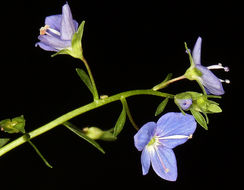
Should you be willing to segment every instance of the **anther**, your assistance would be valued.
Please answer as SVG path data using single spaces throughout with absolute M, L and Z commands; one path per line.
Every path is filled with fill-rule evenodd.
M 45 35 L 47 32 L 46 33 L 47 29 L 49 29 L 49 26 L 48 25 L 44 25 L 46 26 L 40 28 L 40 35 Z
M 191 133 L 188 137 L 188 139 L 192 139 L 193 135 Z
M 225 80 L 220 79 L 219 78 L 220 82 L 228 84 L 230 84 L 230 80 L 229 79 L 225 79 Z

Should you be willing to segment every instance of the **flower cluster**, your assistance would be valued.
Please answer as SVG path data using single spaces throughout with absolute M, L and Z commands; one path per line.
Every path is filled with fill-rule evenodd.
M 225 72 L 229 71 L 229 67 L 223 67 L 221 63 L 207 67 L 201 65 L 201 52 L 202 38 L 198 37 L 192 52 L 188 49 L 185 42 L 185 47 L 189 57 L 191 66 L 186 70 L 185 74 L 177 78 L 171 79 L 172 75 L 168 75 L 164 81 L 152 89 L 155 91 L 164 88 L 171 83 L 185 78 L 191 80 L 196 80 L 202 89 L 203 93 L 188 91 L 174 95 L 174 102 L 179 108 L 181 112 L 178 113 L 174 112 L 167 113 L 160 117 L 157 123 L 153 122 L 149 122 L 142 126 L 134 136 L 135 147 L 142 152 L 141 157 L 142 171 L 143 175 L 147 174 L 151 165 L 157 175 L 166 180 L 173 181 L 177 180 L 177 165 L 175 155 L 172 149 L 179 145 L 184 143 L 192 137 L 198 123 L 207 130 L 208 118 L 207 113 L 218 113 L 222 111 L 216 102 L 208 99 L 209 97 L 216 98 L 225 93 L 221 82 L 229 83 L 229 80 L 221 80 L 212 73 L 211 69 L 224 69 Z M 66 3 L 63 7 L 62 15 L 57 15 L 46 17 L 45 22 L 45 26 L 40 29 L 40 36 L 37 38 L 41 41 L 35 44 L 48 51 L 55 51 L 59 53 L 65 53 L 80 58 L 84 55 L 78 53 L 82 51 L 80 42 L 83 30 L 79 32 L 77 21 L 73 20 L 69 5 Z M 83 129 L 83 137 L 95 140 L 115 140 L 125 122 L 125 112 L 129 113 L 130 119 L 131 117 L 126 105 L 123 109 L 115 128 L 107 132 L 95 127 L 87 128 Z M 169 98 L 166 98 L 160 105 L 157 110 L 156 115 L 158 115 L 164 110 Z M 78 73 L 89 89 L 89 76 L 84 76 L 84 71 Z M 108 133 L 110 138 L 106 139 L 104 135 Z M 190 110 L 192 115 L 185 113 Z M 77 39 L 78 33 L 80 37 Z M 74 45 L 75 43 L 80 45 Z
M 25 131 L 25 120 L 23 116 L 18 117 L 11 119 L 7 119 L 0 121 L 0 130 L 9 133 L 21 133 L 23 136 L 11 143 L 7 144 L 10 139 L 6 138 L 0 138 L 0 156 L 24 142 L 28 142 L 36 151 L 48 167 L 52 167 L 45 159 L 41 153 L 30 140 L 31 139 L 50 130 L 59 125 L 63 125 L 71 131 L 94 146 L 103 153 L 105 152 L 96 140 L 115 141 L 122 130 L 128 118 L 131 123 L 137 131 L 134 137 L 134 144 L 137 150 L 142 152 L 141 156 L 142 174 L 145 175 L 148 173 L 151 165 L 157 175 L 165 180 L 176 181 L 178 175 L 176 158 L 173 149 L 177 146 L 182 144 L 192 138 L 198 124 L 207 130 L 209 121 L 208 114 L 213 114 L 222 112 L 222 110 L 217 102 L 208 99 L 213 98 L 218 98 L 225 93 L 221 82 L 230 83 L 230 80 L 222 80 L 215 76 L 211 70 L 216 69 L 222 69 L 227 72 L 230 69 L 219 64 L 206 67 L 201 64 L 201 52 L 202 38 L 198 37 L 192 52 L 188 49 L 185 42 L 186 50 L 189 56 L 190 66 L 183 75 L 172 79 L 172 74 L 168 74 L 164 81 L 150 89 L 126 91 L 112 96 L 103 95 L 99 96 L 92 73 L 84 56 L 81 42 L 84 28 L 84 20 L 78 27 L 78 22 L 74 20 L 67 2 L 62 8 L 62 14 L 49 16 L 45 18 L 45 24 L 40 30 L 39 41 L 35 45 L 47 51 L 57 52 L 53 55 L 62 54 L 67 54 L 84 62 L 87 72 L 78 67 L 76 70 L 78 75 L 93 95 L 93 102 L 76 109 L 65 114 L 45 125 L 29 133 Z M 169 100 L 173 100 L 178 107 L 180 111 L 166 113 L 159 118 L 157 122 L 148 122 L 139 129 L 132 117 L 126 98 L 135 95 L 152 95 L 165 98 L 157 108 L 155 116 L 160 115 L 164 110 Z M 70 122 L 71 119 L 79 115 L 112 102 L 119 101 L 122 103 L 122 110 L 118 118 L 114 127 L 108 130 L 103 130 L 97 127 L 91 126 L 81 129 Z M 195 80 L 200 86 L 203 92 L 186 91 L 174 95 L 158 91 L 165 88 L 172 83 L 182 79 Z

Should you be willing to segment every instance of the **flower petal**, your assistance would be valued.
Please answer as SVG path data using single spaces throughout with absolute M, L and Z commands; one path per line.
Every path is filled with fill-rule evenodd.
M 42 43 L 51 48 L 56 49 L 56 51 L 70 47 L 71 47 L 71 41 L 63 40 L 60 39 L 52 36 L 46 35 L 39 35 L 38 38 L 41 42 Z
M 164 115 L 158 120 L 157 124 L 157 128 L 155 134 L 155 135 L 159 137 L 159 141 L 165 146 L 169 148 L 173 148 L 181 144 L 185 143 L 194 132 L 196 128 L 196 122 L 193 116 L 188 114 L 183 115 L 182 113 L 177 113 L 171 112 Z
M 55 15 L 49 16 L 45 18 L 45 25 L 47 25 L 51 28 L 55 30 L 60 31 L 62 16 L 60 13 L 59 15 Z
M 71 40 L 73 35 L 74 34 L 76 30 L 75 29 L 74 21 L 73 20 L 71 11 L 69 6 L 67 2 L 62 8 L 62 16 L 60 32 L 61 34 L 61 39 L 64 40 Z M 78 23 L 77 26 L 78 28 Z
M 166 147 L 161 146 L 157 146 L 156 148 L 155 146 L 155 150 L 153 154 L 149 154 L 151 155 L 151 158 L 152 166 L 156 174 L 162 178 L 169 181 L 176 181 L 177 177 L 177 165 L 175 155 L 172 149 L 170 149 Z
M 197 65 L 201 65 L 201 49 L 202 39 L 203 38 L 199 37 L 198 38 L 193 49 L 192 54 L 193 60 L 196 66 Z
M 154 133 L 156 127 L 156 123 L 154 122 L 149 122 L 147 123 L 141 127 L 139 131 L 138 131 L 134 137 L 134 139 L 135 147 L 140 151 L 142 151 L 147 144 L 148 144 L 152 137 Z
M 144 149 L 143 150 L 141 156 L 142 171 L 143 175 L 146 175 L 148 173 L 150 166 L 150 153 L 146 148 Z
M 201 78 L 200 76 L 200 81 L 207 90 L 210 93 L 216 95 L 223 95 L 225 93 L 221 82 L 209 69 L 201 65 L 196 65 L 196 67 L 202 74 Z
M 39 46 L 41 48 L 47 51 L 53 51 L 57 52 L 57 50 L 52 47 L 49 46 L 41 42 L 37 42 L 35 45 L 35 47 Z

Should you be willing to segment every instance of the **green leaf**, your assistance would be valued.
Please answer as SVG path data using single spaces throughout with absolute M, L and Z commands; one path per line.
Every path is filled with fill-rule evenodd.
M 120 99 L 124 109 L 126 110 L 126 114 L 127 114 L 129 120 L 134 128 L 135 128 L 138 132 L 139 128 L 135 122 L 132 116 L 127 102 L 126 98 L 123 97 Z
M 124 105 L 125 104 L 121 104 L 123 105 L 123 108 L 119 117 L 116 123 L 114 128 L 114 132 L 113 134 L 116 138 L 122 130 L 125 124 L 126 118 L 126 109 Z
M 0 148 L 6 144 L 7 144 L 10 139 L 8 138 L 0 138 Z
M 83 131 L 71 123 L 70 122 L 67 122 L 63 123 L 64 126 L 73 132 L 77 135 L 91 144 L 95 147 L 100 151 L 105 154 L 105 152 L 101 146 L 94 140 L 88 137 L 88 136 L 83 133 Z
M 87 87 L 90 91 L 92 94 L 94 98 L 95 94 L 93 86 L 89 77 L 83 69 L 77 68 L 76 67 L 76 71 L 81 80 L 82 80 Z
M 195 119 L 198 123 L 200 125 L 206 130 L 208 130 L 208 128 L 207 123 L 205 119 L 201 113 L 193 109 L 190 109 L 191 112 Z
M 157 85 L 153 87 L 153 91 L 154 89 L 155 91 L 166 87 L 168 84 L 167 82 L 172 78 L 173 74 L 171 73 L 169 73 L 164 80 L 164 81 Z
M 12 119 L 7 119 L 0 121 L 0 127 L 3 131 L 11 134 L 14 133 L 18 133 L 20 132 L 25 133 L 25 128 L 24 130 L 25 124 L 25 120 L 23 114 L 22 116 L 16 117 Z
M 158 106 L 155 113 L 155 116 L 157 116 L 163 112 L 168 102 L 169 98 L 165 98 Z
M 169 73 L 166 77 L 163 82 L 164 83 L 168 81 L 172 78 L 173 74 L 171 73 Z

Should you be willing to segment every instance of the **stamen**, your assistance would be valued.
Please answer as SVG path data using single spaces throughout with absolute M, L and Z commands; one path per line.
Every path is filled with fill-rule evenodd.
M 50 28 L 48 28 L 51 32 L 59 36 L 61 35 L 60 32 L 54 29 Z
M 40 35 L 45 35 L 46 34 L 52 36 L 51 34 L 46 31 L 48 30 L 52 32 L 52 33 L 57 35 L 60 36 L 61 35 L 60 32 L 54 29 L 50 28 L 50 26 L 49 25 L 45 25 L 45 26 L 40 28 Z
M 173 136 L 160 137 L 159 139 L 163 140 L 172 139 L 182 139 L 187 138 L 188 139 L 192 137 L 192 135 L 188 136 L 184 135 L 171 135 Z
M 224 69 L 225 72 L 228 72 L 230 70 L 229 67 L 223 67 L 221 63 L 218 63 L 218 65 L 213 65 L 206 67 L 211 70 L 216 69 Z
M 161 163 L 163 168 L 166 174 L 167 173 L 170 171 L 167 167 L 166 167 L 161 158 L 157 149 L 156 147 L 155 150 L 160 162 Z
M 230 84 L 230 80 L 229 79 L 225 79 L 225 80 L 220 79 L 219 78 L 220 82 L 228 84 Z

